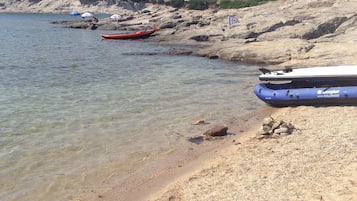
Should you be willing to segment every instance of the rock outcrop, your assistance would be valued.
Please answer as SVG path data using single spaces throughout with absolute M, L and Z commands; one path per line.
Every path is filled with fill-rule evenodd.
M 92 11 L 92 9 L 112 14 L 117 13 L 121 15 L 122 19 L 118 21 L 113 21 L 109 19 L 100 19 L 97 29 L 124 30 L 135 30 L 146 29 L 159 26 L 161 29 L 155 36 L 148 39 L 158 41 L 163 44 L 193 45 L 201 48 L 191 53 L 199 56 L 223 59 L 238 62 L 257 64 L 275 65 L 277 67 L 304 67 L 324 65 L 357 65 L 357 15 L 355 9 L 357 5 L 357 1 L 343 0 L 277 0 L 258 6 L 239 9 L 211 9 L 200 11 L 173 8 L 160 5 L 146 4 L 146 12 L 140 13 L 118 8 L 113 5 L 96 5 L 96 7 L 82 7 L 81 11 Z M 55 0 L 42 0 L 37 3 L 33 3 L 28 7 L 29 11 L 36 11 L 36 5 L 43 10 L 48 11 L 51 7 L 53 12 L 68 11 L 74 8 L 80 8 L 77 1 L 68 2 L 61 7 L 54 5 Z M 90 28 L 89 23 L 80 20 L 67 22 L 66 26 L 73 28 Z M 236 16 L 240 22 L 234 26 L 229 26 L 227 18 L 232 15 Z M 15 4 L 6 4 L 11 0 L 1 4 L 2 12 L 11 11 Z M 17 8 L 22 8 L 22 11 L 26 11 L 25 6 L 16 3 Z

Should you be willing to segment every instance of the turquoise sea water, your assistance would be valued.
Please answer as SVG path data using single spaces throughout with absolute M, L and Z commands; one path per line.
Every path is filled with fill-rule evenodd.
M 179 148 L 189 143 L 186 139 L 210 127 L 210 125 L 202 127 L 192 126 L 191 122 L 200 119 L 216 124 L 224 124 L 231 119 L 260 107 L 262 103 L 253 95 L 253 87 L 257 82 L 257 67 L 243 65 L 217 60 L 188 56 L 170 56 L 162 54 L 147 56 L 130 54 L 140 52 L 162 52 L 175 47 L 161 46 L 153 42 L 102 40 L 99 35 L 102 31 L 68 29 L 49 23 L 52 21 L 75 18 L 65 15 L 35 14 L 0 14 L 1 27 L 0 33 L 0 112 L 0 196 L 2 201 L 23 200 L 70 200 L 73 195 L 94 184 L 109 178 L 119 180 L 135 170 L 148 157 Z

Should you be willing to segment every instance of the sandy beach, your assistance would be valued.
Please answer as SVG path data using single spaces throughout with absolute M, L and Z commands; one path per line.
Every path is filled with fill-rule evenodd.
M 153 173 L 147 172 L 146 177 L 140 177 L 140 182 L 114 186 L 112 189 L 100 192 L 94 191 L 77 196 L 74 200 L 107 200 L 111 201 L 126 200 L 177 201 L 234 200 L 357 200 L 357 136 L 357 127 L 354 121 L 357 115 L 357 108 L 353 106 L 338 106 L 324 107 L 300 106 L 298 107 L 274 108 L 267 107 L 250 114 L 229 126 L 232 131 L 240 133 L 215 142 L 214 147 L 210 143 L 211 148 L 192 158 L 187 156 L 186 161 L 161 161 L 167 167 Z M 269 116 L 293 124 L 295 129 L 291 135 L 261 139 L 255 137 L 263 118 Z
M 229 131 L 236 134 L 216 141 L 203 143 L 195 155 L 186 151 L 179 160 L 159 161 L 156 168 L 138 175 L 137 181 L 124 184 L 117 184 L 108 189 L 91 189 L 78 196 L 74 196 L 72 200 L 79 201 L 103 200 L 110 201 L 132 200 L 169 201 L 245 200 L 325 200 L 357 200 L 357 123 L 357 106 L 328 106 L 322 107 L 305 106 L 278 108 L 266 107 L 234 122 L 227 122 Z M 192 32 L 196 27 L 163 29 L 158 37 L 164 45 L 176 36 L 186 44 L 188 37 L 205 33 L 217 26 L 221 27 L 210 34 L 212 39 L 201 44 L 209 45 L 199 51 L 197 55 L 251 63 L 260 63 L 282 68 L 288 66 L 303 66 L 357 64 L 357 45 L 356 41 L 357 31 L 354 27 L 357 23 L 354 7 L 357 3 L 347 0 L 338 0 L 334 9 L 334 1 L 274 1 L 256 8 L 248 8 L 233 12 L 241 19 L 243 26 L 230 29 L 223 33 L 219 33 L 228 26 L 216 22 L 225 18 L 230 11 L 214 12 L 216 21 L 196 32 Z M 261 139 L 255 138 L 264 118 L 269 117 L 291 123 L 296 128 L 291 135 Z M 324 34 L 320 37 L 303 40 L 298 37 L 292 39 L 292 35 L 303 35 L 322 24 L 326 24 L 326 16 L 330 14 L 335 12 L 327 21 L 333 24 L 342 18 L 347 21 L 347 25 L 335 28 L 333 32 Z M 291 21 L 294 15 L 302 22 L 300 26 L 283 25 Z M 255 38 L 245 39 L 239 37 L 253 33 L 262 33 Z M 262 34 L 267 30 L 283 21 L 281 28 Z M 320 7 L 322 15 L 316 14 L 314 20 L 306 22 Z M 266 16 L 275 14 L 267 26 Z M 267 11 L 261 15 L 258 15 L 260 9 Z M 348 12 L 346 19 L 339 15 Z M 249 33 L 245 29 L 249 26 L 253 27 Z M 190 31 L 191 36 L 187 36 L 186 29 Z M 250 20 L 255 20 L 257 24 L 252 24 Z M 269 6 L 276 10 L 268 10 Z M 229 35 L 228 39 L 221 39 Z M 348 5 L 342 10 L 344 4 Z M 304 6 L 310 6 L 310 10 Z
M 160 191 L 153 195 L 149 200 L 280 200 L 357 200 L 357 194 L 357 151 L 357 140 L 356 136 L 357 128 L 354 122 L 357 114 L 357 108 L 352 106 L 338 107 L 314 107 L 300 106 L 302 107 L 280 109 L 271 116 L 292 123 L 297 129 L 291 136 L 259 140 L 252 138 L 238 145 L 234 145 L 222 150 L 213 159 L 208 161 L 196 171 L 166 186 Z M 253 128 L 248 135 L 253 136 L 257 129 Z

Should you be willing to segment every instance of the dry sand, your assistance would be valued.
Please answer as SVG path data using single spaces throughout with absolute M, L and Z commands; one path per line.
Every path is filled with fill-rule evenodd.
M 286 137 L 265 139 L 260 140 L 253 138 L 238 145 L 233 145 L 220 151 L 215 157 L 208 161 L 197 170 L 180 178 L 154 194 L 148 200 L 168 200 L 172 201 L 179 200 L 191 201 L 208 200 L 357 200 L 357 126 L 355 122 L 357 115 L 357 107 L 350 106 L 332 107 L 314 107 L 300 106 L 302 107 L 280 109 L 272 116 L 276 119 L 290 122 L 298 129 L 291 135 Z M 254 127 L 250 132 L 251 136 L 259 129 Z

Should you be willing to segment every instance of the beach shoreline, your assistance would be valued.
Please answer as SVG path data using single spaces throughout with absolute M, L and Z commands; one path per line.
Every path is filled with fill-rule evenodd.
M 184 150 L 180 157 L 172 159 L 169 164 L 164 161 L 151 167 L 150 171 L 143 170 L 130 181 L 114 185 L 109 190 L 101 191 L 95 188 L 71 199 L 78 201 L 104 200 L 108 201 L 127 200 L 191 200 L 270 200 L 273 196 L 277 200 L 357 200 L 357 150 L 357 127 L 354 121 L 357 114 L 357 108 L 353 106 L 339 106 L 321 107 L 305 106 L 281 108 L 277 109 L 268 106 L 244 117 L 239 121 L 230 123 L 229 130 L 237 135 L 229 136 L 221 141 L 212 142 L 208 150 L 203 144 L 194 154 L 189 150 Z M 177 44 L 190 45 L 201 48 L 191 54 L 211 58 L 217 58 L 237 62 L 267 65 L 275 68 L 357 64 L 357 29 L 354 28 L 357 22 L 354 12 L 357 2 L 347 1 L 306 1 L 280 0 L 256 7 L 221 11 L 196 11 L 180 10 L 183 22 L 193 22 L 192 18 L 186 19 L 185 16 L 202 16 L 195 25 L 176 25 L 170 29 L 168 21 L 179 14 L 171 15 L 173 9 L 158 9 L 153 13 L 158 15 L 142 15 L 126 22 L 125 29 L 133 30 L 156 25 L 158 21 L 165 22 L 166 28 L 161 30 L 158 35 L 150 39 L 163 44 Z M 263 118 L 269 116 L 292 123 L 297 129 L 291 136 L 258 140 L 254 137 Z M 236 15 L 241 22 L 241 26 L 229 27 L 225 18 L 231 14 Z M 208 36 L 208 41 L 191 40 L 192 36 Z M 315 38 L 310 38 L 314 34 L 322 34 Z M 209 24 L 205 24 L 208 18 L 212 20 Z M 101 19 L 101 23 L 112 22 Z M 138 21 L 147 22 L 138 25 Z
M 357 164 L 357 155 L 356 151 L 357 139 L 355 134 L 357 129 L 352 120 L 357 111 L 355 106 L 333 107 L 315 107 L 301 106 L 294 108 L 281 108 L 271 116 L 277 119 L 282 119 L 293 124 L 297 129 L 291 136 L 265 139 L 261 140 L 253 138 L 237 146 L 231 146 L 219 153 L 216 158 L 211 160 L 198 170 L 167 186 L 147 200 L 270 200 L 273 196 L 275 200 L 355 200 L 357 196 L 357 176 L 356 172 Z
M 112 201 L 131 200 L 170 201 L 237 200 L 266 200 L 274 197 L 278 200 L 355 200 L 357 196 L 357 175 L 355 171 L 357 167 L 357 139 L 356 135 L 357 127 L 354 123 L 354 118 L 357 114 L 357 108 L 353 106 L 328 106 L 322 107 L 304 106 L 279 108 L 264 107 L 237 119 L 229 125 L 229 130 L 238 134 L 228 136 L 223 139 L 196 146 L 195 151 L 181 152 L 179 158 L 170 156 L 156 161 L 157 164 L 148 169 L 143 169 L 132 181 L 114 185 L 111 189 L 104 192 L 93 191 L 76 196 L 76 201 L 97 201 L 101 200 Z M 265 117 L 269 117 L 291 123 L 296 128 L 291 135 L 266 138 L 257 138 L 256 135 Z
M 111 184 L 110 190 L 101 191 L 96 189 L 74 196 L 73 200 L 80 201 L 108 200 L 110 201 L 143 200 L 147 200 L 151 197 L 153 197 L 174 183 L 181 180 L 205 167 L 208 162 L 216 160 L 218 156 L 231 147 L 239 146 L 243 143 L 254 138 L 256 134 L 255 129 L 260 125 L 264 118 L 273 114 L 279 111 L 279 109 L 270 107 L 263 107 L 245 115 L 237 117 L 227 124 L 229 136 L 221 138 L 215 139 L 198 144 L 190 143 L 181 149 L 155 159 L 138 170 L 123 182 Z

